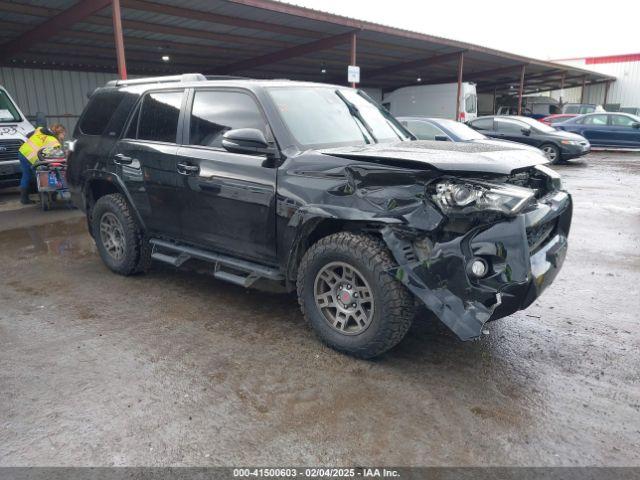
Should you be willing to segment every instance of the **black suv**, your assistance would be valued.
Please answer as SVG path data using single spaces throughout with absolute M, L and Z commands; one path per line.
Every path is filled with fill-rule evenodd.
M 103 261 L 113 271 L 127 276 L 145 270 L 152 259 L 178 266 L 193 260 L 209 262 L 214 277 L 248 287 L 260 278 L 274 281 L 297 293 L 304 315 L 327 345 L 360 357 L 375 357 L 398 343 L 410 328 L 416 306 L 421 302 L 463 340 L 478 338 L 485 323 L 527 307 L 555 277 L 565 257 L 572 207 L 570 196 L 561 189 L 559 176 L 545 166 L 542 155 L 510 151 L 508 146 L 474 145 L 417 141 L 386 111 L 359 90 L 339 86 L 288 81 L 216 78 L 190 74 L 174 77 L 112 82 L 94 92 L 75 130 L 68 166 L 68 178 L 75 203 L 87 213 L 89 227 Z

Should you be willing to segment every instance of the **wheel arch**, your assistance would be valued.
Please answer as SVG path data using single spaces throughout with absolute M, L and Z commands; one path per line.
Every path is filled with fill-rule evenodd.
M 141 216 L 124 184 L 120 178 L 114 174 L 102 172 L 98 172 L 87 177 L 84 183 L 83 193 L 83 197 L 85 204 L 89 229 L 91 233 L 91 213 L 94 205 L 103 196 L 117 193 L 123 195 L 133 212 L 135 217 L 142 229 L 144 229 L 144 223 Z
M 289 251 L 291 252 L 287 264 L 286 275 L 287 281 L 295 283 L 298 271 L 298 267 L 302 258 L 311 246 L 327 236 L 344 231 L 355 233 L 364 233 L 381 237 L 381 229 L 386 225 L 382 223 L 373 223 L 369 221 L 351 220 L 332 218 L 317 217 L 300 226 Z

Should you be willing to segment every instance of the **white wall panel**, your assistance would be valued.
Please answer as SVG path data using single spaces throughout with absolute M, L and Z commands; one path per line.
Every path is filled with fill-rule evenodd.
M 0 67 L 0 85 L 4 86 L 28 118 L 35 118 L 36 112 L 43 112 L 48 115 L 47 124 L 62 123 L 70 133 L 75 126 L 77 119 L 87 102 L 87 94 L 100 86 L 104 86 L 107 81 L 117 78 L 115 74 L 96 72 L 83 72 L 59 70 L 35 69 Z

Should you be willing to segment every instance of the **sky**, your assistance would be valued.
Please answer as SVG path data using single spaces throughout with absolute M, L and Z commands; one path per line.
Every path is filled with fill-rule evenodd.
M 390 1 L 370 0 L 293 0 L 288 2 L 298 5 L 400 28 L 466 42 L 544 60 L 632 53 L 640 53 L 640 37 L 638 30 L 640 11 L 640 0 L 610 0 L 603 2 L 592 0 L 397 0 Z

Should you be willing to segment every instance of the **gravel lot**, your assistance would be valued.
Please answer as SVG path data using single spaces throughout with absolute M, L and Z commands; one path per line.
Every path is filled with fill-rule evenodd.
M 591 465 L 640 466 L 640 154 L 599 152 L 557 168 L 576 201 L 568 258 L 554 285 L 528 310 L 490 324 L 490 333 L 477 342 L 463 343 L 425 312 L 417 318 L 407 338 L 397 348 L 375 361 L 354 360 L 324 347 L 305 324 L 293 296 L 239 288 L 202 275 L 156 266 L 147 276 L 124 278 L 110 273 L 100 262 L 79 211 L 41 212 L 35 207 L 18 207 L 15 192 L 0 195 L 0 466 L 51 465 L 376 465 Z

